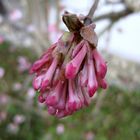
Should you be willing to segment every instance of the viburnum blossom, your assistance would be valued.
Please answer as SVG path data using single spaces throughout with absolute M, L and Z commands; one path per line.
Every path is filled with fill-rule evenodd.
M 86 107 L 90 104 L 91 98 L 99 88 L 107 89 L 107 85 L 105 77 L 107 70 L 106 62 L 98 51 L 96 47 L 98 42 L 97 36 L 94 30 L 96 25 L 93 23 L 86 25 L 74 14 L 72 14 L 65 12 L 63 16 L 63 21 L 67 26 L 70 32 L 64 32 L 57 42 L 47 49 L 47 50 L 32 66 L 30 72 L 36 74 L 33 80 L 33 88 L 39 92 L 38 101 L 47 105 L 48 113 L 57 117 L 60 118 L 70 115 L 82 108 Z

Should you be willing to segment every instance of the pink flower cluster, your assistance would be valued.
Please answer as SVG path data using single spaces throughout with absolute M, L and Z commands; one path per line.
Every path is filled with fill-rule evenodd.
M 105 76 L 107 71 L 106 63 L 95 47 L 92 46 L 89 42 L 78 35 L 74 32 L 65 32 L 58 41 L 58 42 L 54 44 L 49 48 L 47 50 L 42 57 L 35 62 L 32 66 L 30 72 L 36 74 L 33 80 L 33 86 L 35 90 L 39 91 L 38 101 L 42 103 L 45 103 L 48 109 L 48 113 L 57 117 L 61 118 L 72 114 L 78 110 L 89 105 L 91 99 L 99 87 L 105 89 L 107 88 L 107 84 L 105 80 Z

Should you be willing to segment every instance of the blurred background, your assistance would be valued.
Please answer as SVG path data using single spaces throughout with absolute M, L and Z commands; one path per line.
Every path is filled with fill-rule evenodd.
M 100 0 L 98 8 L 95 14 L 94 20 L 96 24 L 96 29 L 99 39 L 98 47 L 106 60 L 108 65 L 108 69 L 107 80 L 109 84 L 109 88 L 105 91 L 99 90 L 88 108 L 83 109 L 71 116 L 60 120 L 53 117 L 48 114 L 45 106 L 37 102 L 37 95 L 32 87 L 32 77 L 28 72 L 31 65 L 42 53 L 46 49 L 59 38 L 63 31 L 67 30 L 61 19 L 62 15 L 65 10 L 74 13 L 78 15 L 82 14 L 86 15 L 88 12 L 94 0 L 14 0 L 0 0 L 0 140 L 127 140 L 140 140 L 140 0 Z

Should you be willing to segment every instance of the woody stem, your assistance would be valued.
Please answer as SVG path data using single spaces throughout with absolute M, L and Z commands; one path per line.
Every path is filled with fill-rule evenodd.
M 91 24 L 92 22 L 92 18 L 94 15 L 95 11 L 97 8 L 99 1 L 100 0 L 95 0 L 89 12 L 85 18 L 84 20 L 84 24 L 87 25 Z

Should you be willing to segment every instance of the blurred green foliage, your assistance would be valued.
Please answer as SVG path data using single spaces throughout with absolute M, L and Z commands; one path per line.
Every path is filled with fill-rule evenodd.
M 17 94 L 12 88 L 12 84 L 16 82 L 21 82 L 23 85 L 25 78 L 29 77 L 28 70 L 21 74 L 17 71 L 17 60 L 20 55 L 27 57 L 30 62 L 33 62 L 37 56 L 28 48 L 15 48 L 11 51 L 8 43 L 0 45 L 0 66 L 4 68 L 6 72 L 4 78 L 0 82 L 0 93 L 4 93 L 8 95 L 14 102 L 8 102 L 4 107 L 0 105 L 0 111 L 6 111 L 7 115 L 6 119 L 0 123 L 0 140 L 93 140 L 91 139 L 98 140 L 140 140 L 140 92 L 138 91 L 131 92 L 122 90 L 115 87 L 109 87 L 105 94 L 101 92 L 103 91 L 100 91 L 97 97 L 88 108 L 83 109 L 71 116 L 63 119 L 57 119 L 53 117 L 49 116 L 43 117 L 39 114 L 40 110 L 37 108 L 36 95 L 34 98 L 34 102 L 33 106 L 27 106 L 31 109 L 24 108 L 25 104 L 25 94 L 26 90 L 22 92 L 22 88 Z M 26 119 L 23 123 L 19 125 L 19 129 L 17 133 L 10 133 L 7 128 L 9 124 L 13 121 L 13 117 L 17 114 L 21 114 L 24 115 Z M 61 135 L 57 132 L 57 128 L 60 124 L 64 126 L 64 131 Z M 97 107 L 97 104 L 99 98 L 103 98 L 102 99 Z M 32 85 L 29 83 L 29 87 Z M 33 110 L 36 108 L 36 111 Z

